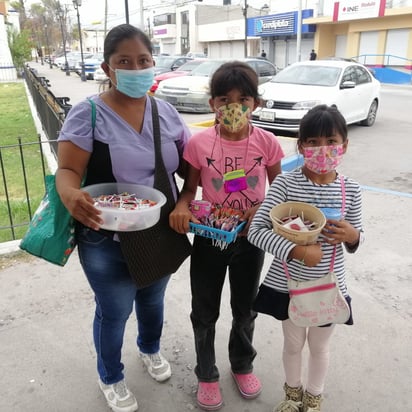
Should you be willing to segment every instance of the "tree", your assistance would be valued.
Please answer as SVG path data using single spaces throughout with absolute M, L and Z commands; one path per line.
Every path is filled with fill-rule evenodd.
M 30 39 L 29 33 L 26 29 L 19 33 L 15 28 L 8 29 L 8 41 L 11 54 L 14 65 L 19 73 L 22 70 L 26 61 L 30 60 L 31 56 L 31 51 L 33 47 L 33 44 Z

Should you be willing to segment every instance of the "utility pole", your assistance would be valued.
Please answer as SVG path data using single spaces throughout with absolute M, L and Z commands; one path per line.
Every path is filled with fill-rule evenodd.
M 247 27 L 247 22 L 248 8 L 248 4 L 247 0 L 244 0 L 244 7 L 243 11 L 244 19 L 244 57 L 247 57 L 248 51 L 248 47 L 247 40 L 248 42 Z
M 299 62 L 301 61 L 301 46 L 302 26 L 302 0 L 299 0 L 298 12 L 297 31 L 297 35 L 296 54 L 296 61 Z
M 105 0 L 105 10 L 104 27 L 104 38 L 106 37 L 107 29 L 107 25 L 108 9 L 108 4 L 107 0 Z
M 129 13 L 128 0 L 125 0 L 125 9 L 126 23 L 129 24 Z

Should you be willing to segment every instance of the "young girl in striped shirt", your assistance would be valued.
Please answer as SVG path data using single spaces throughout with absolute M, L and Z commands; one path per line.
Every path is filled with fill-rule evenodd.
M 285 375 L 285 400 L 275 407 L 274 412 L 311 412 L 320 411 L 325 379 L 329 363 L 329 344 L 335 325 L 305 328 L 294 325 L 288 317 L 289 294 L 284 266 L 285 263 L 292 279 L 304 281 L 319 278 L 328 273 L 334 249 L 336 248 L 334 271 L 338 279 L 339 287 L 349 304 L 351 300 L 346 287 L 344 263 L 344 246 L 348 253 L 354 253 L 359 246 L 362 233 L 361 210 L 361 189 L 357 183 L 346 177 L 341 178 L 336 169 L 347 149 L 348 143 L 346 121 L 337 109 L 322 104 L 311 109 L 301 121 L 297 146 L 304 159 L 304 164 L 302 168 L 286 174 L 278 175 L 271 185 L 266 197 L 252 221 L 248 236 L 250 242 L 274 256 L 272 263 L 261 287 L 255 305 L 257 311 L 269 314 L 282 321 L 284 339 L 283 360 Z M 269 214 L 272 207 L 287 201 L 298 201 L 308 203 L 320 208 L 332 208 L 340 210 L 344 204 L 343 215 L 340 220 L 328 219 L 317 244 L 305 246 L 298 245 L 273 232 L 272 222 Z M 302 382 L 302 351 L 307 339 L 309 348 L 308 375 L 305 389 Z M 353 324 L 352 315 L 345 324 Z

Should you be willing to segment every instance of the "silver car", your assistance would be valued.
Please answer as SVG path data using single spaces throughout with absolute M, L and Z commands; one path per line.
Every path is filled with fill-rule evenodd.
M 211 110 L 209 103 L 210 96 L 209 91 L 209 85 L 211 78 L 214 73 L 223 63 L 235 60 L 239 61 L 243 61 L 250 65 L 258 74 L 260 84 L 270 81 L 277 71 L 276 66 L 267 60 L 250 58 L 245 58 L 241 59 L 209 59 L 205 61 L 192 71 L 190 75 L 186 76 L 168 79 L 161 82 L 155 93 L 155 96 L 167 101 L 174 106 L 177 110 L 182 112 L 209 113 Z

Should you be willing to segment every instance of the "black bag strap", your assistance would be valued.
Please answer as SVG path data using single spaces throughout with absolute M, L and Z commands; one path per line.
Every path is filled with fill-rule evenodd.
M 154 138 L 155 165 L 154 182 L 154 187 L 164 193 L 167 199 L 166 205 L 162 209 L 161 213 L 167 213 L 167 216 L 175 205 L 175 201 L 173 192 L 165 165 L 164 164 L 163 158 L 161 150 L 161 138 L 159 118 L 158 109 L 156 101 L 152 96 L 149 96 L 151 101 L 152 109 L 152 118 Z

